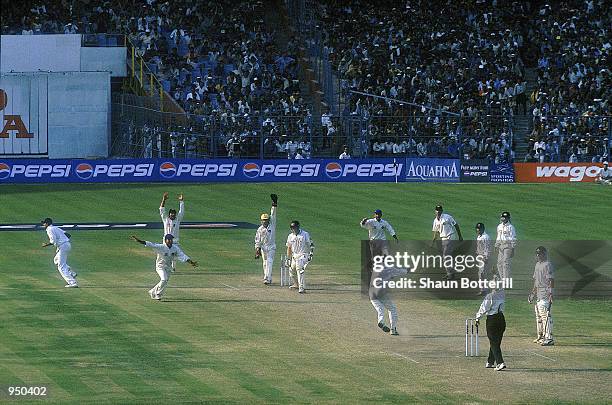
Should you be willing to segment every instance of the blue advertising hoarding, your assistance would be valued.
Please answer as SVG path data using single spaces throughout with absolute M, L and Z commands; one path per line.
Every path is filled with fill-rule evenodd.
M 452 159 L 418 158 L 394 159 L 379 158 L 342 160 L 334 159 L 274 160 L 200 159 L 119 159 L 97 160 L 77 159 L 71 160 L 15 159 L 0 160 L 0 184 L 39 183 L 103 183 L 156 182 L 370 182 L 443 182 L 476 181 L 463 175 L 460 160 Z M 514 170 L 512 164 L 489 164 L 490 182 L 514 182 Z
M 55 160 L 22 159 L 18 160 L 0 160 L 0 183 L 101 183 L 118 182 L 390 182 L 401 181 L 404 170 L 404 162 L 391 159 L 337 160 L 323 159 L 293 160 L 240 160 L 218 159 L 126 159 L 104 160 Z
M 416 158 L 406 158 L 406 175 L 405 180 L 408 182 L 460 182 L 460 161 L 456 159 Z

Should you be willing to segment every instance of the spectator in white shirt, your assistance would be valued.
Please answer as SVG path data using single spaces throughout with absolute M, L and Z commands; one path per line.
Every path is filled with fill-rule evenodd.
M 339 159 L 351 159 L 351 155 L 349 153 L 348 147 L 344 145 L 343 152 L 339 157 Z

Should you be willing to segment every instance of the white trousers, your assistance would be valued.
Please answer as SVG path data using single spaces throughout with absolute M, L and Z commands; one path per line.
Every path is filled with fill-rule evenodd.
M 397 327 L 397 322 L 398 318 L 396 306 L 389 295 L 384 293 L 383 297 L 371 298 L 371 302 L 377 313 L 377 323 L 384 323 L 384 317 L 385 309 L 387 309 L 389 321 L 391 329 Z
M 167 286 L 170 274 L 170 272 L 164 269 L 156 269 L 156 271 L 159 275 L 160 279 L 159 283 L 154 286 L 151 291 L 153 291 L 154 295 L 161 297 L 165 291 L 165 290 Z
M 297 257 L 299 258 L 294 257 L 292 260 L 290 270 L 290 276 L 291 284 L 295 284 L 296 280 L 300 289 L 306 289 L 305 278 L 305 267 L 308 262 L 308 258 L 304 256 Z
M 545 341 L 549 341 L 553 340 L 552 332 L 553 330 L 553 321 L 550 309 L 551 309 L 551 303 L 547 300 L 543 299 L 537 301 L 535 305 L 535 309 L 537 332 L 537 336 Z
M 498 248 L 497 267 L 497 272 L 500 278 L 511 278 L 511 259 L 510 255 L 512 250 L 511 248 Z
M 57 268 L 60 274 L 66 282 L 67 284 L 71 285 L 78 284 L 72 275 L 70 267 L 67 263 L 68 254 L 71 250 L 71 246 L 70 242 L 66 242 L 59 246 L 56 250 L 56 254 L 52 262 L 57 266 Z
M 275 253 L 275 248 L 267 250 L 263 249 L 262 248 L 261 253 L 263 268 L 264 278 L 270 282 L 272 282 L 273 266 L 274 259 Z

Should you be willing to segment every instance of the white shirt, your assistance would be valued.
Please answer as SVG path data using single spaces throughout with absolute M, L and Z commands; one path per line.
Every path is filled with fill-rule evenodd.
M 514 248 L 516 245 L 516 234 L 514 226 L 509 222 L 505 223 L 507 224 L 501 223 L 497 226 L 497 237 L 495 247 L 504 249 L 507 248 Z
M 483 234 L 477 236 L 477 242 L 476 251 L 477 255 L 481 255 L 487 258 L 490 256 L 491 250 L 491 239 L 489 235 L 485 232 L 481 233 Z
M 439 232 L 440 238 L 445 240 L 447 239 L 451 239 L 455 233 L 455 228 L 456 222 L 452 216 L 443 212 L 438 220 L 437 216 L 434 218 L 432 230 L 434 232 Z
M 296 236 L 293 232 L 289 234 L 286 244 L 287 247 L 291 247 L 291 250 L 293 258 L 298 258 L 309 255 L 311 252 L 311 245 L 313 244 L 307 231 L 300 229 L 300 231 Z
M 554 271 L 551 262 L 547 260 L 543 262 L 536 262 L 533 277 L 534 281 L 534 285 L 536 288 L 537 298 L 538 300 L 545 299 L 547 300 L 551 292 L 550 287 L 550 280 L 554 278 Z
M 350 153 L 349 155 L 347 152 L 343 152 L 339 157 L 339 159 L 351 159 Z
M 268 251 L 272 249 L 276 249 L 275 239 L 276 225 L 276 207 L 272 206 L 270 214 L 270 221 L 267 228 L 262 225 L 257 229 L 255 237 L 255 248 L 261 248 L 265 251 Z
M 165 243 L 154 243 L 146 241 L 144 246 L 151 248 L 156 251 L 157 255 L 156 262 L 156 270 L 172 271 L 172 263 L 175 258 L 181 261 L 181 262 L 185 262 L 189 259 L 180 248 L 180 247 L 175 244 L 174 243 L 170 249 Z
M 46 229 L 46 232 L 49 238 L 49 242 L 58 247 L 63 244 L 70 241 L 69 239 L 61 228 L 53 225 L 49 225 Z
M 604 169 L 603 167 L 599 169 L 597 176 L 597 178 L 602 179 L 608 179 L 612 178 L 612 170 L 609 166 L 608 169 Z
M 498 290 L 495 290 L 487 294 L 483 300 L 479 309 L 476 315 L 476 318 L 479 319 L 484 315 L 493 315 L 504 311 L 505 307 L 505 291 L 502 289 Z
M 396 234 L 394 230 L 390 224 L 386 220 L 382 219 L 379 221 L 374 218 L 371 218 L 361 224 L 361 227 L 368 230 L 368 236 L 369 240 L 386 240 L 385 228 L 392 236 Z
M 174 237 L 174 244 L 178 244 L 179 240 L 180 224 L 183 218 L 184 214 L 184 201 L 179 201 L 179 210 L 174 220 L 170 219 L 166 211 L 166 208 L 161 206 L 159 210 L 162 221 L 164 225 L 164 236 L 167 234 L 172 234 Z

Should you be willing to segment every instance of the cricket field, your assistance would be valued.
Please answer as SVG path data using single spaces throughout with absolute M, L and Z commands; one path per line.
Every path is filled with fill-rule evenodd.
M 158 243 L 162 230 L 72 231 L 72 251 L 68 262 L 79 274 L 80 289 L 66 289 L 53 263 L 53 247 L 40 247 L 47 240 L 44 231 L 0 232 L 0 388 L 0 402 L 13 402 L 7 394 L 8 386 L 48 386 L 46 399 L 21 398 L 14 403 L 104 404 L 245 403 L 608 403 L 612 402 L 612 305 L 610 299 L 559 299 L 554 302 L 555 347 L 534 346 L 535 316 L 525 297 L 508 299 L 505 315 L 508 325 L 502 346 L 508 369 L 500 373 L 484 367 L 488 342 L 481 336 L 480 357 L 464 358 L 464 320 L 477 311 L 480 300 L 399 300 L 399 337 L 383 333 L 376 325 L 374 308 L 360 293 L 360 240 L 367 236 L 358 222 L 379 207 L 402 239 L 430 239 L 434 207 L 439 202 L 459 222 L 466 238 L 474 238 L 474 223 L 484 222 L 493 238 L 500 211 L 510 211 L 520 239 L 611 240 L 610 188 L 586 184 L 567 185 L 421 184 L 316 184 L 205 184 L 37 185 L 0 187 L 0 222 L 7 224 L 33 224 L 48 216 L 61 223 L 159 222 L 158 207 L 163 191 L 169 191 L 168 208 L 177 208 L 176 194 L 185 193 L 186 221 L 259 223 L 259 215 L 270 209 L 270 192 L 279 194 L 277 250 L 273 287 L 261 284 L 261 261 L 254 259 L 253 241 L 255 229 L 182 229 L 180 246 L 201 265 L 196 270 L 180 262 L 162 302 L 152 301 L 146 291 L 160 280 L 154 270 L 154 253 L 128 238 L 132 234 Z M 308 293 L 303 295 L 278 286 L 280 257 L 291 220 L 298 219 L 316 243 L 315 256 L 307 271 Z

